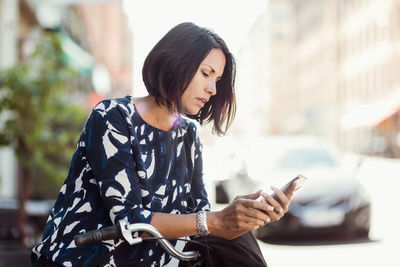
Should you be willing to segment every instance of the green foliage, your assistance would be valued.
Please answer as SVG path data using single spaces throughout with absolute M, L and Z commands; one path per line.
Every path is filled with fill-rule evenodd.
M 0 145 L 10 144 L 14 147 L 19 163 L 31 172 L 33 179 L 33 186 L 32 197 L 39 198 L 51 198 L 56 196 L 61 185 L 67 174 L 70 160 L 81 129 L 88 112 L 82 108 L 72 104 L 68 97 L 69 84 L 72 79 L 77 78 L 77 74 L 69 68 L 63 60 L 63 54 L 60 41 L 54 33 L 44 32 L 41 36 L 34 52 L 29 58 L 12 68 L 0 73 Z

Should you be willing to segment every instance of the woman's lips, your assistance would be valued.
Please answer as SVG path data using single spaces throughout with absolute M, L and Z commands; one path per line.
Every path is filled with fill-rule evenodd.
M 198 98 L 199 101 L 201 106 L 204 107 L 204 105 L 209 101 L 205 98 Z

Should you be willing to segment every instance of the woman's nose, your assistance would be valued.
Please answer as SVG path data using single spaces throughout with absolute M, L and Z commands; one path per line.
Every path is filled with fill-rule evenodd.
M 215 82 L 211 82 L 208 86 L 207 88 L 207 92 L 211 94 L 213 96 L 215 95 L 217 91 L 216 87 L 216 83 Z

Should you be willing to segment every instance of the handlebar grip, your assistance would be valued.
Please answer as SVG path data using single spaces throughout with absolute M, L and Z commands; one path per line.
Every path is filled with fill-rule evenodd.
M 120 238 L 120 231 L 117 225 L 113 225 L 107 227 L 98 229 L 74 236 L 74 239 L 76 246 L 80 246 L 95 243 L 101 242 L 103 240 L 108 240 Z

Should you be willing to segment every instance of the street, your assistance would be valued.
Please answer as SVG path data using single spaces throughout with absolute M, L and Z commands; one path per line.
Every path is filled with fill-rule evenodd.
M 368 159 L 361 168 L 359 172 L 359 177 L 370 193 L 372 200 L 372 215 L 370 236 L 370 240 L 349 242 L 345 241 L 341 243 L 339 242 L 322 241 L 315 244 L 304 245 L 304 243 L 285 245 L 270 244 L 259 242 L 261 248 L 264 256 L 267 262 L 270 267 L 302 266 L 313 267 L 322 266 L 326 267 L 335 266 L 361 266 L 366 267 L 371 266 L 400 266 L 400 259 L 398 256 L 398 244 L 400 236 L 400 231 L 398 225 L 400 218 L 397 208 L 393 208 L 393 204 L 397 207 L 398 203 L 397 197 L 400 186 L 400 160 L 380 159 Z

